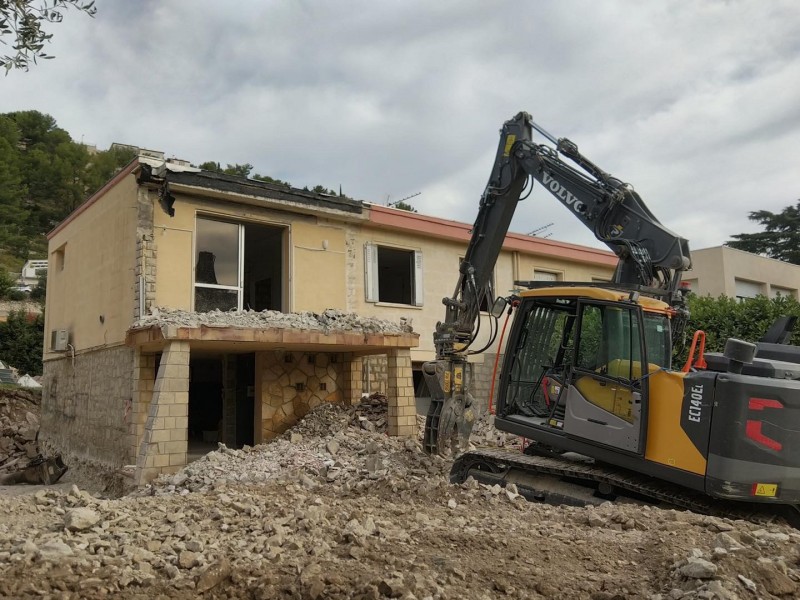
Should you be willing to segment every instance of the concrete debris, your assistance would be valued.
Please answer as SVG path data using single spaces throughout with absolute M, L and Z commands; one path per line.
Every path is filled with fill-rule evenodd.
M 204 313 L 200 313 L 164 308 L 152 308 L 150 314 L 134 323 L 133 328 L 146 328 L 154 326 L 172 326 L 189 328 L 208 327 L 234 327 L 239 328 L 316 330 L 326 332 L 345 332 L 395 334 L 413 333 L 411 320 L 403 318 L 398 322 L 372 317 L 365 317 L 352 313 L 347 313 L 334 309 L 327 309 L 320 313 L 305 312 L 301 313 L 284 313 L 270 310 L 260 311 L 226 311 L 214 310 Z
M 512 598 L 616 598 L 740 600 L 753 593 L 766 599 L 797 596 L 799 533 L 777 523 L 766 526 L 638 505 L 609 503 L 583 508 L 524 502 L 514 487 L 485 486 L 472 479 L 459 486 L 448 483 L 450 461 L 423 454 L 418 440 L 400 440 L 362 426 L 361 416 L 374 425 L 380 417 L 377 397 L 358 406 L 320 405 L 285 434 L 266 444 L 240 449 L 220 448 L 173 475 L 161 477 L 134 494 L 117 499 L 99 498 L 79 489 L 48 489 L 0 502 L 0 597 L 27 598 L 328 598 L 483 599 L 504 596 Z M 78 527 L 75 515 L 82 515 L 93 525 Z
M 88 529 L 94 526 L 100 519 L 100 515 L 92 509 L 84 507 L 79 507 L 67 512 L 64 518 L 64 527 L 71 531 L 80 531 Z
M 11 389 L 0 390 L 0 485 L 27 484 L 52 484 L 59 480 L 66 470 L 66 465 L 61 461 L 61 457 L 44 457 L 38 444 L 39 418 L 41 398 L 39 393 L 23 389 Z

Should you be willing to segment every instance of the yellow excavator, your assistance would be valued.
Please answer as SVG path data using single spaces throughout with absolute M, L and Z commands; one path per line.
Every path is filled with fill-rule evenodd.
M 434 332 L 436 360 L 423 364 L 423 373 L 432 397 L 424 434 L 424 450 L 429 453 L 457 453 L 450 480 L 460 482 L 471 476 L 484 483 L 515 483 L 526 497 L 542 501 L 579 504 L 625 496 L 711 513 L 725 506 L 747 512 L 758 503 L 779 506 L 788 518 L 796 521 L 800 499 L 800 354 L 795 347 L 780 343 L 751 343 L 730 338 L 723 354 L 700 354 L 679 371 L 672 366 L 673 343 L 683 337 L 688 316 L 681 274 L 692 265 L 687 241 L 660 224 L 631 186 L 605 172 L 581 154 L 573 141 L 554 138 L 523 112 L 504 123 L 491 176 L 484 191 L 454 294 L 443 300 L 446 313 Z M 509 298 L 495 298 L 490 279 L 516 206 L 538 181 L 618 256 L 618 264 L 610 283 L 515 282 L 522 291 Z M 504 313 L 514 314 L 496 387 L 494 427 L 524 438 L 523 452 L 483 448 L 457 455 L 467 442 L 476 417 L 469 355 L 489 348 L 474 349 L 482 301 L 488 301 L 494 321 Z M 779 341 L 787 341 L 790 325 L 784 322 Z M 551 144 L 533 142 L 534 130 Z

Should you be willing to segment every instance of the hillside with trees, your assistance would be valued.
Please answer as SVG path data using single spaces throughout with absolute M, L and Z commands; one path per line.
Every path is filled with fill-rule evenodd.
M 58 127 L 54 117 L 35 111 L 22 111 L 0 114 L 0 269 L 17 273 L 26 260 L 47 257 L 46 233 L 62 220 L 87 197 L 101 186 L 135 156 L 130 150 L 114 149 L 99 152 L 73 140 L 66 131 Z

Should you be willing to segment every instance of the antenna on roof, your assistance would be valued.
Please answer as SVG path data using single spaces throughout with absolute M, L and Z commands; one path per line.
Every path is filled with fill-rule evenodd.
M 417 196 L 421 195 L 422 192 L 416 192 L 397 201 L 393 202 L 389 202 L 390 195 L 387 195 L 387 207 L 391 207 L 401 203 L 404 203 L 405 201 Z
M 538 235 L 554 225 L 554 223 L 550 223 L 543 226 L 541 226 L 525 234 L 532 237 L 540 237 L 544 239 L 548 238 L 552 236 L 552 232 L 546 234 L 546 235 L 542 236 Z

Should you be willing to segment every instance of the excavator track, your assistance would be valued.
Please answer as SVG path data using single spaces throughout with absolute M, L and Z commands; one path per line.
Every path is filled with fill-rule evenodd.
M 668 508 L 684 509 L 701 514 L 733 519 L 740 519 L 767 524 L 781 520 L 800 530 L 800 508 L 795 505 L 782 505 L 726 501 L 710 497 L 700 492 L 608 465 L 559 457 L 531 455 L 491 448 L 466 452 L 457 458 L 451 470 L 450 479 L 452 483 L 463 483 L 470 476 L 482 483 L 504 485 L 515 479 L 514 473 L 533 476 L 532 485 L 515 481 L 518 490 L 526 499 L 554 504 L 586 505 L 617 497 L 629 498 Z M 581 485 L 598 487 L 601 491 L 598 501 L 589 502 L 583 497 L 565 493 L 561 487 L 549 492 L 547 480 L 553 478 L 575 482 Z M 543 488 L 536 487 L 537 476 L 542 478 Z

